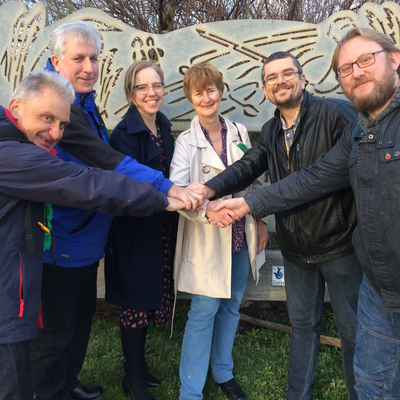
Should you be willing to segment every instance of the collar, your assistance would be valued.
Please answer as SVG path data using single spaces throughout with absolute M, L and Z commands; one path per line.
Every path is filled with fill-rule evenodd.
M 291 125 L 289 126 L 287 125 L 282 113 L 280 113 L 280 119 L 282 123 L 282 126 L 283 130 L 286 130 L 292 127 L 296 128 L 298 124 L 300 119 L 300 115 L 301 103 L 300 103 L 295 115 L 295 117 L 293 120 Z
M 125 122 L 126 120 L 127 132 L 129 134 L 136 134 L 142 132 L 146 132 L 150 133 L 150 131 L 144 122 L 142 117 L 141 117 L 140 113 L 135 106 L 130 106 L 128 110 L 124 116 Z M 156 119 L 162 132 L 169 130 L 172 125 L 165 115 L 159 111 L 158 111 L 156 115 Z
M 300 123 L 299 122 L 306 111 L 309 107 L 310 103 L 312 100 L 312 95 L 306 90 L 304 90 L 302 99 L 298 110 L 298 114 L 296 114 L 295 121 L 298 116 L 298 120 L 297 123 Z M 282 125 L 286 122 L 283 120 L 282 122 L 281 113 L 279 109 L 280 108 L 276 108 L 274 113 L 274 117 L 281 121 Z

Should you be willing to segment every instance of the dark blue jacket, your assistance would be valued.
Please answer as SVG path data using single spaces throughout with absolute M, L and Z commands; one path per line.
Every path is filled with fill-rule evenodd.
M 129 176 L 138 181 L 148 181 L 157 189 L 166 194 L 172 184 L 161 172 L 153 170 L 140 164 L 134 159 L 112 149 L 109 145 L 104 124 L 97 108 L 94 103 L 94 93 L 84 94 L 76 94 L 76 100 L 71 109 L 70 122 L 64 131 L 63 138 L 55 148 L 58 157 L 65 161 L 72 161 L 81 165 L 95 167 L 105 170 L 113 170 Z M 104 255 L 104 250 L 107 240 L 107 236 L 112 222 L 112 218 L 103 214 L 74 208 L 53 206 L 53 214 L 52 227 L 55 235 L 56 251 L 56 264 L 65 267 L 79 267 L 89 265 L 101 259 Z M 44 251 L 44 263 L 53 263 L 52 249 Z M 54 70 L 49 60 L 45 70 Z
M 112 226 L 109 239 L 110 251 L 105 260 L 106 298 L 110 303 L 126 308 L 130 308 L 138 310 L 156 310 L 161 307 L 162 287 L 162 276 L 164 256 L 164 241 L 162 235 L 164 217 L 165 211 L 146 218 L 136 218 L 116 217 Z M 113 131 L 110 141 L 112 147 L 134 158 L 142 164 L 159 171 L 163 171 L 160 157 L 162 150 L 152 141 L 149 131 L 136 107 L 130 107 L 122 120 Z M 161 131 L 166 166 L 165 177 L 169 178 L 169 169 L 172 158 L 174 139 L 171 135 L 171 124 L 163 113 L 158 112 L 156 118 Z M 172 219 L 172 235 L 170 245 L 172 261 L 175 249 L 178 214 L 173 212 Z
M 83 207 L 112 215 L 145 216 L 164 210 L 167 198 L 149 183 L 137 182 L 121 174 L 84 167 L 74 163 L 66 163 L 37 146 L 30 143 L 21 143 L 10 139 L 10 141 L 0 141 L 0 241 L 1 245 L 0 258 L 0 343 L 14 343 L 31 339 L 36 335 L 40 300 L 43 256 L 43 232 L 37 223 L 44 220 L 43 202 L 51 202 L 62 206 Z M 25 227 L 25 210 L 29 200 L 31 208 L 31 222 L 35 251 L 32 253 L 28 251 Z M 0 106 L 0 126 L 8 125 L 13 126 L 11 122 L 6 119 L 4 109 Z M 4 218 L 7 213 L 9 218 Z

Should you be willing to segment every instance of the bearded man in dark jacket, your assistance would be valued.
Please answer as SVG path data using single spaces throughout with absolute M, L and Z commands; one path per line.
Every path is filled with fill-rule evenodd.
M 288 387 L 285 400 L 305 400 L 311 398 L 312 384 L 317 368 L 324 301 L 325 283 L 327 284 L 342 345 L 345 378 L 350 400 L 358 399 L 354 389 L 353 359 L 357 324 L 356 312 L 359 288 L 362 278 L 362 272 L 355 257 L 352 242 L 352 234 L 356 225 L 356 209 L 352 189 L 346 188 L 337 192 L 299 206 L 289 211 L 284 211 L 276 214 L 276 230 L 284 260 L 285 283 L 289 316 L 293 328 L 290 345 Z M 244 155 L 244 159 L 255 161 L 251 164 L 252 172 L 258 176 L 268 169 L 272 184 L 314 162 L 317 158 L 329 151 L 339 139 L 345 126 L 358 117 L 349 101 L 334 99 L 325 99 L 313 96 L 305 90 L 305 78 L 300 62 L 289 53 L 277 52 L 266 59 L 261 76 L 264 92 L 269 101 L 277 106 L 274 117 L 263 126 L 259 144 Z M 230 173 L 229 169 L 206 183 L 219 197 L 237 190 L 246 178 L 237 167 L 235 183 L 227 189 L 221 184 Z

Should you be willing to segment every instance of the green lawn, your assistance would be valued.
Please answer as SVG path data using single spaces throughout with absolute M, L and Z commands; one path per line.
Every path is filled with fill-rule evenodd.
M 247 400 L 279 400 L 284 398 L 286 387 L 289 342 L 290 338 L 288 334 L 261 328 L 253 328 L 241 322 L 240 334 L 236 338 L 233 351 L 235 363 L 235 376 L 247 395 Z M 94 321 L 91 338 L 84 367 L 80 377 L 82 383 L 95 383 L 104 386 L 107 400 L 118 400 L 129 399 L 123 393 L 121 382 L 123 371 L 118 322 L 118 318 L 101 318 Z M 173 335 L 170 339 L 170 326 L 156 328 L 151 324 L 147 344 L 147 359 L 151 372 L 162 381 L 162 386 L 149 390 L 157 400 L 179 400 L 179 357 L 188 307 L 184 304 L 176 313 Z M 313 400 L 322 399 L 343 400 L 347 399 L 347 392 L 344 383 L 341 362 L 341 349 L 323 345 L 320 352 L 318 369 L 313 388 Z M 284 305 L 260 312 L 259 318 L 284 324 L 288 323 Z M 205 400 L 224 400 L 225 397 L 209 375 L 203 392 Z M 324 318 L 323 334 L 338 337 L 332 314 L 328 309 Z

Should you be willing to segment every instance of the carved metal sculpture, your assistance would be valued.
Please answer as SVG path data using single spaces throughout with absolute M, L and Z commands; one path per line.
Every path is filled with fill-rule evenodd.
M 40 3 L 28 10 L 23 2 L 8 2 L 0 7 L 0 104 L 6 105 L 14 89 L 24 76 L 43 68 L 49 55 L 48 46 L 49 37 L 54 28 L 67 21 L 82 20 L 90 22 L 101 31 L 103 43 L 100 59 L 100 76 L 96 87 L 98 95 L 96 101 L 109 129 L 115 126 L 126 111 L 127 103 L 123 94 L 123 82 L 124 72 L 135 60 L 150 59 L 160 64 L 166 75 L 163 111 L 171 120 L 176 131 L 184 130 L 193 116 L 193 110 L 185 98 L 182 88 L 182 78 L 186 69 L 199 61 L 211 61 L 224 76 L 225 88 L 221 110 L 230 120 L 239 121 L 251 131 L 258 131 L 263 123 L 271 116 L 274 108 L 265 100 L 261 87 L 260 77 L 263 60 L 272 53 L 279 50 L 288 51 L 295 55 L 303 66 L 307 81 L 307 90 L 321 96 L 343 96 L 330 68 L 331 56 L 339 39 L 353 26 L 369 27 L 383 32 L 390 36 L 395 44 L 399 45 L 400 35 L 399 28 L 400 6 L 390 2 L 379 5 L 367 3 L 362 6 L 358 14 L 348 11 L 337 13 L 318 25 L 294 22 L 265 20 L 242 20 L 203 24 L 160 35 L 141 32 L 116 20 L 99 10 L 88 8 L 79 11 L 53 24 L 48 26 L 44 4 Z

